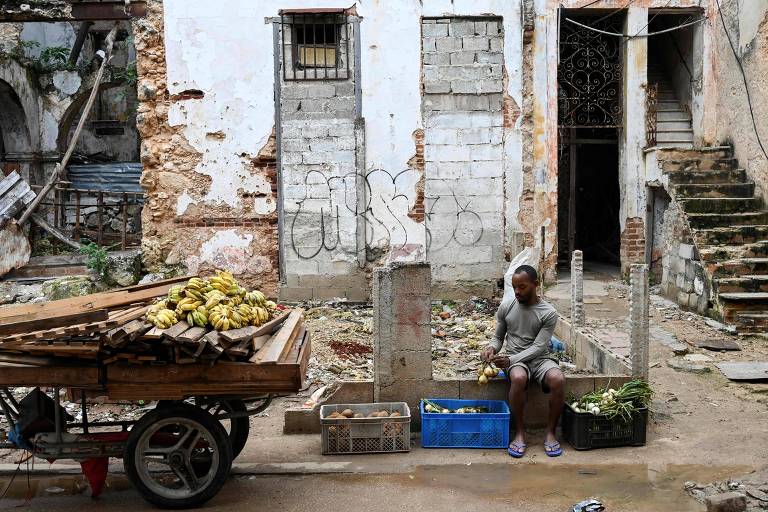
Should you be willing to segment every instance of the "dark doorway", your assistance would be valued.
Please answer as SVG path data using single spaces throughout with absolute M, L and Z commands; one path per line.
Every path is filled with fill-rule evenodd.
M 559 217 L 560 263 L 567 265 L 572 251 L 576 249 L 583 251 L 585 260 L 616 265 L 620 264 L 620 239 L 619 208 L 620 204 L 618 138 L 617 128 L 575 128 L 561 131 L 561 152 L 559 182 Z
M 618 140 L 623 118 L 622 97 L 623 66 L 621 40 L 607 34 L 623 31 L 625 11 L 577 10 L 561 10 L 559 42 L 558 81 L 558 120 L 559 130 L 558 153 L 558 258 L 561 265 L 568 266 L 574 249 L 583 251 L 585 260 L 616 265 L 620 265 L 619 184 L 619 153 Z

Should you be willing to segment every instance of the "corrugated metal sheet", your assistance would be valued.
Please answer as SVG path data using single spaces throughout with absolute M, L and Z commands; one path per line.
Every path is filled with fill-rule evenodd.
M 83 165 L 72 165 L 67 168 L 67 180 L 71 182 L 71 187 L 77 189 L 124 192 L 143 192 L 139 182 L 142 171 L 141 163 L 125 162 L 112 163 Z

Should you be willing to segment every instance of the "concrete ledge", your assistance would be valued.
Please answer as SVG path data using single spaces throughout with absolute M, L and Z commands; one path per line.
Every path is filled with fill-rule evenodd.
M 397 401 L 407 401 L 412 413 L 412 430 L 420 431 L 420 416 L 418 410 L 419 403 L 422 398 L 436 398 L 498 400 L 506 400 L 508 395 L 508 383 L 503 380 L 494 380 L 486 386 L 479 386 L 475 379 L 452 379 L 448 380 L 423 380 L 415 381 L 408 387 L 408 393 Z M 320 405 L 340 403 L 371 403 L 373 399 L 373 381 L 343 381 L 331 384 L 319 403 L 312 408 L 296 408 L 286 410 L 284 417 L 284 434 L 315 434 L 320 432 Z M 615 376 L 597 375 L 566 375 L 566 398 L 571 394 L 578 396 L 607 386 L 610 381 L 611 387 L 618 387 L 629 381 L 631 377 L 624 375 Z M 548 406 L 548 396 L 542 392 L 538 385 L 532 385 L 528 392 L 528 403 L 526 407 L 526 424 L 531 427 L 542 427 L 546 425 Z
M 568 354 L 572 357 L 577 367 L 590 369 L 601 374 L 625 376 L 631 375 L 631 367 L 628 359 L 613 353 L 597 339 L 587 334 L 572 329 L 571 324 L 561 316 L 555 329 L 555 336 L 566 344 Z

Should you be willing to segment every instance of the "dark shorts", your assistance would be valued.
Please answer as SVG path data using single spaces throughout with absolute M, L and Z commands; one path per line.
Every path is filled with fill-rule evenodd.
M 560 369 L 559 364 L 555 361 L 547 357 L 542 357 L 525 363 L 521 362 L 512 364 L 507 371 L 508 379 L 511 374 L 511 369 L 515 367 L 523 368 L 526 372 L 528 377 L 528 383 L 532 380 L 538 382 L 544 392 L 548 394 L 549 390 L 544 381 L 545 376 L 548 371 L 555 368 Z

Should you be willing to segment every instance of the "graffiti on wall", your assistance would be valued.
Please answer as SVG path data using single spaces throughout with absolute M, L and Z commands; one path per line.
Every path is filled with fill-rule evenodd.
M 445 249 L 454 244 L 465 247 L 475 245 L 482 238 L 484 230 L 481 216 L 472 209 L 472 199 L 464 197 L 451 189 L 445 194 L 425 194 L 425 224 L 417 223 L 408 217 L 409 208 L 414 204 L 415 186 L 421 175 L 419 171 L 408 169 L 394 174 L 382 169 L 374 169 L 358 174 L 365 192 L 363 203 L 358 201 L 357 186 L 358 173 L 352 172 L 345 175 L 329 177 L 319 170 L 310 171 L 303 177 L 302 195 L 294 201 L 286 200 L 287 226 L 290 246 L 300 259 L 313 259 L 323 251 L 338 251 L 355 257 L 358 253 L 357 229 L 360 219 L 365 233 L 365 249 L 367 261 L 374 261 L 389 249 L 401 249 L 413 243 L 424 244 L 426 252 Z

